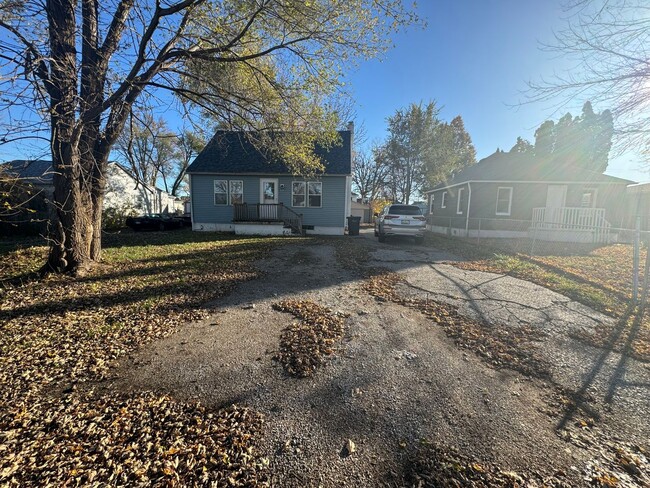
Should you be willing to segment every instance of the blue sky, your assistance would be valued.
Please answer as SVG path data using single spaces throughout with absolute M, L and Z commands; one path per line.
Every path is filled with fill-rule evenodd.
M 428 24 L 426 28 L 412 27 L 394 37 L 394 48 L 385 53 L 382 59 L 365 62 L 348 77 L 356 104 L 357 121 L 365 126 L 368 143 L 386 138 L 386 118 L 410 104 L 435 100 L 442 109 L 441 118 L 449 120 L 460 113 L 474 142 L 479 159 L 488 156 L 498 148 L 509 150 L 519 135 L 533 142 L 535 128 L 547 118 L 557 119 L 567 111 L 579 115 L 582 99 L 559 110 L 556 103 L 526 103 L 527 81 L 564 73 L 573 67 L 558 55 L 540 49 L 541 44 L 553 42 L 553 33 L 566 25 L 567 14 L 561 7 L 563 0 L 419 0 L 417 12 Z M 608 174 L 638 181 L 650 181 L 650 165 L 643 169 L 640 155 L 627 153 L 610 159 Z M 31 144 L 0 148 L 0 161 L 16 158 L 47 157 L 47 145 Z M 177 115 L 167 112 L 171 127 L 181 124 Z M 594 106 L 599 112 L 609 107 Z
M 541 79 L 571 69 L 571 65 L 556 54 L 540 49 L 541 44 L 553 42 L 553 33 L 566 25 L 567 13 L 561 9 L 561 0 L 460 0 L 452 1 L 420 0 L 417 12 L 429 22 L 425 29 L 412 28 L 394 37 L 395 48 L 386 53 L 383 60 L 364 63 L 351 77 L 358 119 L 365 127 L 369 141 L 386 138 L 386 118 L 412 102 L 435 100 L 443 109 L 440 117 L 449 120 L 460 113 L 475 145 L 479 159 L 488 156 L 498 147 L 507 150 L 514 144 L 518 135 L 533 142 L 535 128 L 547 118 L 557 119 L 567 111 L 579 115 L 582 101 L 559 108 L 556 103 L 521 104 L 526 98 L 527 81 Z M 650 173 L 641 167 L 638 155 L 628 153 L 610 160 L 607 174 L 639 181 L 650 181 Z M 594 106 L 597 111 L 609 108 Z

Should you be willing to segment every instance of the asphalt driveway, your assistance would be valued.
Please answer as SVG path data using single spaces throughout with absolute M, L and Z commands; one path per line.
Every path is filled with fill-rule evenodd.
M 402 486 L 413 482 L 415 457 L 423 442 L 449 447 L 475 459 L 542 480 L 550 475 L 576 487 L 598 466 L 611 466 L 610 452 L 623 441 L 647 448 L 650 432 L 649 365 L 589 346 L 573 337 L 576 330 L 587 330 L 612 319 L 539 286 L 507 276 L 459 269 L 450 264 L 458 258 L 402 239 L 379 245 L 368 230 L 363 228 L 361 237 L 296 241 L 278 248 L 258 265 L 266 276 L 244 285 L 214 306 L 214 312 L 207 320 L 187 326 L 176 335 L 152 345 L 122 363 L 114 377 L 101 388 L 158 391 L 216 406 L 243 404 L 261 411 L 266 417 L 266 431 L 260 447 L 269 462 L 274 486 Z M 514 334 L 535 330 L 532 346 L 549 368 L 543 379 L 491 364 L 470 348 L 464 348 L 418 310 L 370 296 L 365 287 L 368 277 L 382 269 L 398 273 L 405 279 L 397 288 L 399 295 L 454 305 L 462 316 L 482 324 L 481 333 L 489 335 L 492 327 Z M 278 349 L 282 332 L 296 320 L 272 306 L 284 299 L 310 301 L 347 315 L 344 336 L 322 368 L 309 378 L 291 378 L 273 358 Z M 341 449 L 352 440 L 355 452 L 344 456 Z

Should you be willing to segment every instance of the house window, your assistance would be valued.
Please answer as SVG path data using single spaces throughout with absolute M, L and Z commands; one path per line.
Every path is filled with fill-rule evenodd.
M 432 214 L 434 213 L 434 194 L 431 194 L 430 196 L 429 209 L 429 213 Z
M 447 207 L 446 202 L 447 204 L 447 193 L 446 191 L 442 193 L 441 208 L 445 208 Z
M 230 196 L 230 205 L 239 204 L 243 203 L 243 180 L 230 180 L 229 184 Z
M 596 189 L 584 189 L 581 200 L 581 207 L 586 208 L 591 208 L 595 207 L 596 203 Z
M 228 205 L 228 180 L 214 180 L 214 205 Z
M 292 207 L 306 207 L 306 182 L 292 182 Z
M 499 187 L 497 191 L 496 208 L 496 215 L 504 215 L 508 216 L 511 214 L 512 196 L 513 187 Z
M 464 192 L 464 188 L 460 188 L 458 191 L 457 208 L 457 214 L 462 214 L 463 212 L 464 205 L 463 198 Z
M 308 207 L 322 207 L 322 182 L 308 182 Z
M 311 207 L 318 208 L 322 207 L 322 182 L 307 182 L 297 181 L 292 183 L 292 207 Z

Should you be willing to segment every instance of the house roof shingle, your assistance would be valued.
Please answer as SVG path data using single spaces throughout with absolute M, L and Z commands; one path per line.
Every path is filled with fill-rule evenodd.
M 583 169 L 574 165 L 563 164 L 557 160 L 539 160 L 530 155 L 518 153 L 507 153 L 497 152 L 483 159 L 474 165 L 467 167 L 447 181 L 437 185 L 426 193 L 470 181 L 502 181 L 506 182 L 529 181 L 607 183 L 630 184 L 632 181 Z
M 54 172 L 51 160 L 13 160 L 0 165 L 0 169 L 5 170 L 16 177 L 38 185 L 49 185 L 53 184 L 53 178 Z M 109 161 L 108 164 L 119 168 L 136 182 L 137 180 L 132 171 L 122 164 L 115 161 Z M 139 183 L 151 193 L 153 188 L 141 181 Z M 156 190 L 163 191 L 161 188 L 155 187 Z
M 281 160 L 271 160 L 245 136 L 246 132 L 236 131 L 217 131 L 215 135 L 195 159 L 188 169 L 187 173 L 215 173 L 238 174 L 290 174 L 291 172 Z M 335 175 L 351 175 L 351 131 L 347 130 L 339 132 L 342 143 L 331 147 L 327 149 L 317 146 L 315 150 L 316 155 L 320 157 L 325 167 L 324 174 Z
M 38 180 L 39 183 L 44 184 L 51 184 L 53 179 L 52 162 L 48 160 L 15 160 L 4 163 L 0 167 L 4 170 L 18 178 L 23 179 Z

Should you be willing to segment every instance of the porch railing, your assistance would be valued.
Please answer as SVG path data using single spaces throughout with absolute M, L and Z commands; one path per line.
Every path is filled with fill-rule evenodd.
M 301 234 L 303 233 L 302 224 L 302 214 L 297 213 L 283 204 L 251 204 L 243 203 L 243 204 L 233 204 L 233 222 L 281 222 L 292 229 L 292 232 Z
M 611 226 L 611 225 L 605 218 L 605 208 L 559 207 L 542 207 L 533 209 L 532 224 L 532 228 L 536 230 L 551 231 L 589 232 L 593 234 L 593 242 L 606 242 Z

